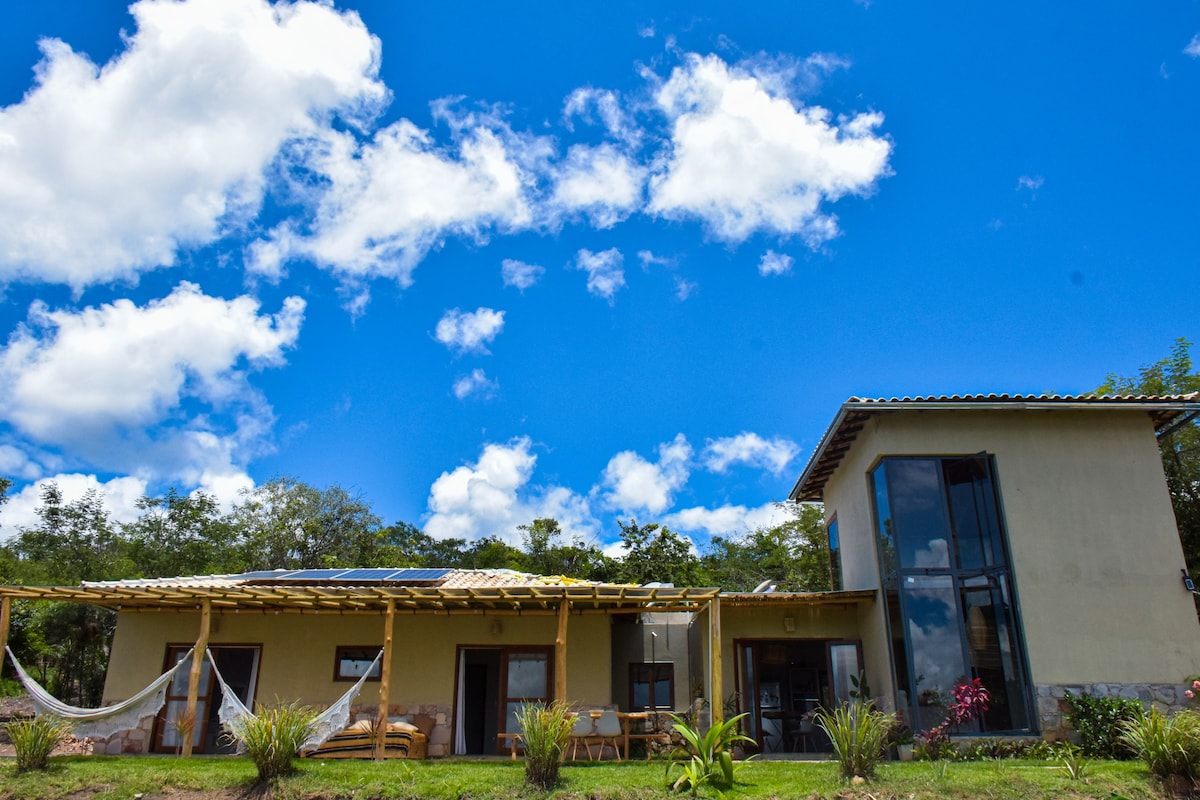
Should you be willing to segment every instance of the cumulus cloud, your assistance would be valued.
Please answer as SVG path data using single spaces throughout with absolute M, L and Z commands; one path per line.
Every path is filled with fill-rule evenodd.
M 1183 51 L 1185 54 L 1195 58 L 1200 58 L 1200 34 L 1196 34 L 1185 47 Z
M 483 370 L 476 368 L 469 374 L 458 379 L 453 386 L 454 395 L 461 400 L 473 395 L 485 398 L 493 397 L 500 386 L 497 382 L 488 378 Z
M 546 270 L 541 266 L 527 263 L 513 259 L 504 259 L 502 263 L 502 278 L 504 286 L 512 286 L 522 291 L 535 285 L 540 279 Z
M 736 436 L 708 440 L 701 457 L 705 467 L 714 472 L 723 473 L 733 464 L 744 464 L 767 470 L 774 474 L 781 474 L 799 453 L 799 448 L 794 442 L 780 437 L 765 439 L 756 433 L 744 432 Z
M 348 133 L 327 136 L 296 152 L 295 160 L 321 177 L 313 190 L 317 205 L 311 235 L 298 235 L 290 223 L 281 224 L 254 252 L 266 255 L 253 262 L 251 268 L 267 274 L 278 269 L 275 262 L 286 257 L 307 256 L 349 281 L 388 276 L 404 287 L 411 284 L 413 271 L 426 254 L 452 235 L 483 241 L 490 230 L 512 232 L 531 225 L 534 217 L 525 193 L 533 178 L 520 161 L 529 154 L 520 149 L 522 140 L 493 116 L 457 116 L 443 108 L 438 116 L 449 124 L 456 145 L 452 151 L 438 145 L 430 133 L 403 119 L 377 132 L 371 142 L 361 145 Z
M 550 211 L 567 215 L 581 214 L 587 217 L 596 228 L 609 228 L 627 217 L 641 205 L 646 170 L 610 144 L 605 143 L 598 146 L 575 145 L 570 148 L 565 159 L 557 168 Z
M 117 57 L 100 67 L 59 39 L 42 40 L 42 59 L 35 69 L 36 83 L 19 103 L 0 110 L 0 279 L 60 282 L 75 287 L 134 277 L 141 270 L 174 263 L 177 248 L 210 243 L 256 216 L 264 191 L 263 172 L 285 141 L 325 130 L 333 113 L 359 123 L 373 117 L 388 93 L 377 78 L 381 46 L 353 12 L 339 12 L 326 3 L 269 4 L 260 0 L 213 0 L 185 2 L 141 1 L 129 7 L 137 25 Z
M 821 209 L 823 204 L 849 194 L 871 193 L 879 179 L 889 174 L 890 141 L 875 132 L 884 120 L 882 114 L 872 112 L 833 120 L 829 111 L 821 107 L 798 105 L 784 93 L 790 79 L 754 65 L 752 69 L 729 65 L 718 56 L 689 54 L 658 89 L 655 99 L 671 125 L 670 148 L 650 181 L 649 212 L 669 218 L 697 218 L 705 223 L 713 237 L 736 244 L 757 232 L 801 237 L 813 248 L 838 234 L 835 218 Z
M 473 312 L 463 312 L 456 308 L 446 311 L 437 324 L 435 332 L 436 339 L 450 349 L 462 352 L 488 353 L 487 345 L 492 342 L 503 329 L 505 312 L 483 307 Z
M 633 451 L 623 451 L 612 457 L 604 471 L 601 485 L 605 505 L 610 508 L 629 513 L 645 510 L 653 514 L 661 513 L 672 505 L 674 493 L 685 485 L 690 474 L 689 466 L 694 451 L 681 432 L 671 441 L 658 445 L 658 462 L 652 462 Z
M 41 494 L 48 483 L 55 483 L 61 492 L 64 504 L 80 500 L 88 491 L 96 491 L 102 494 L 111 519 L 118 522 L 133 522 L 141 515 L 137 505 L 138 500 L 147 494 L 147 485 L 144 480 L 133 477 L 118 477 L 102 483 L 94 474 L 68 473 L 44 478 L 28 485 L 15 494 L 10 495 L 9 502 L 0 508 L 0 539 L 13 536 L 20 530 L 36 526 L 40 521 L 36 512 L 41 503 Z
M 623 265 L 623 256 L 616 247 L 596 253 L 586 249 L 580 249 L 577 254 L 575 269 L 587 272 L 587 288 L 590 293 L 608 300 L 611 305 L 614 301 L 616 292 L 626 285 Z
M 770 528 L 788 521 L 791 517 L 774 502 L 755 507 L 749 507 L 742 505 L 726 505 L 715 508 L 694 507 L 681 510 L 664 517 L 664 523 L 672 529 L 694 533 L 702 532 L 710 536 L 738 536 L 760 528 Z
M 537 487 L 529 485 L 537 460 L 527 436 L 504 443 L 490 443 L 485 445 L 478 461 L 443 473 L 432 485 L 428 501 L 429 513 L 424 523 L 423 531 L 436 538 L 457 538 L 472 539 L 494 535 L 512 543 L 520 542 L 518 525 L 530 523 L 535 518 L 554 517 L 568 537 L 592 537 L 598 530 L 585 498 L 561 486 Z
M 269 405 L 249 383 L 248 372 L 284 364 L 284 352 L 296 344 L 306 303 L 298 297 L 287 298 L 278 314 L 259 314 L 259 303 L 247 295 L 228 300 L 204 295 L 196 285 L 183 282 L 166 297 L 139 307 L 127 299 L 78 311 L 52 310 L 40 301 L 31 306 L 27 322 L 17 327 L 0 353 L 0 417 L 35 447 L 59 447 L 86 463 L 109 472 L 150 473 L 196 485 L 245 480 L 241 464 L 264 449 L 274 417 Z
M 777 253 L 773 250 L 768 250 L 761 258 L 758 269 L 761 276 L 782 275 L 790 272 L 794 263 L 794 259 L 789 255 L 781 253 Z
M 573 91 L 564 102 L 563 120 L 568 130 L 574 130 L 574 120 L 578 119 L 589 125 L 601 125 L 608 134 L 617 141 L 627 145 L 636 145 L 643 138 L 643 132 L 627 109 L 620 95 L 616 92 L 588 87 L 582 87 Z

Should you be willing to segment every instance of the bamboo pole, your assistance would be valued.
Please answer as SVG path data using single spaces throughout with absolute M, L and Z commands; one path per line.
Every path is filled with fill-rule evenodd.
M 189 676 L 187 702 L 184 720 L 189 723 L 179 727 L 180 734 L 183 738 L 180 756 L 189 759 L 192 755 L 194 734 L 199 728 L 199 721 L 196 716 L 201 674 L 209 639 L 211 624 L 211 599 L 202 599 L 200 631 L 193 653 Z
M 716 725 L 724 721 L 723 691 L 722 650 L 720 618 L 720 601 L 718 596 L 709 601 L 710 627 L 710 636 L 711 688 L 711 716 L 712 724 Z
M 379 700 L 379 706 L 377 714 L 375 752 L 374 757 L 378 762 L 384 760 L 386 753 L 386 739 L 388 724 L 390 682 L 393 642 L 393 629 L 395 614 L 395 599 L 389 598 L 387 602 L 385 618 L 386 619 L 383 643 L 384 653 L 381 668 Z
M 554 700 L 565 702 L 567 698 L 567 637 L 570 602 L 564 598 L 559 607 L 558 616 L 558 626 L 555 644 L 555 673 Z

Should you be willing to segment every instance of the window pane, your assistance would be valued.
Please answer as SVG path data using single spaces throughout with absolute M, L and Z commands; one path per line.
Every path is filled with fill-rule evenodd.
M 895 531 L 901 568 L 949 568 L 949 535 L 946 512 L 941 493 L 938 459 L 894 459 L 888 463 L 888 499 Z
M 904 606 L 906 619 L 905 632 L 912 659 L 915 690 L 917 694 L 917 728 L 927 729 L 942 721 L 955 684 L 966 676 L 954 582 L 952 576 L 906 576 L 903 583 Z
M 833 683 L 835 702 L 848 702 L 850 698 L 850 692 L 853 687 L 850 677 L 857 677 L 860 671 L 857 646 L 853 644 L 830 645 L 830 658 L 833 670 Z
M 843 590 L 843 584 L 840 551 L 840 543 L 838 533 L 838 525 L 836 516 L 829 521 L 827 528 L 830 553 L 831 587 L 834 591 Z
M 956 542 L 958 566 L 963 569 L 975 569 L 995 566 L 999 560 L 999 521 L 987 461 L 983 456 L 955 459 L 947 459 L 943 462 L 948 504 Z
M 632 689 L 633 694 L 632 701 L 635 710 L 641 710 L 649 707 L 650 699 L 650 684 L 644 681 L 640 681 L 633 684 Z
M 1027 727 L 1028 721 L 1019 665 L 1016 655 L 1012 610 L 1006 599 L 1007 592 L 1002 591 L 1003 576 L 995 578 L 979 577 L 965 580 L 962 594 L 969 653 L 974 672 L 991 694 L 991 700 L 983 721 L 983 730 L 1007 730 Z
M 886 583 L 894 579 L 894 574 L 898 566 L 897 557 L 894 522 L 891 517 L 887 485 L 887 462 L 883 462 L 872 473 L 875 492 L 876 517 L 878 528 L 878 537 L 880 556 L 881 579 Z
M 547 690 L 548 666 L 548 655 L 544 653 L 521 653 L 509 655 L 508 663 L 507 696 L 511 698 L 545 698 Z
M 670 677 L 661 677 L 654 683 L 654 698 L 653 707 L 661 709 L 669 709 L 673 707 L 671 687 L 672 682 Z
M 170 685 L 169 694 L 175 696 L 186 696 L 188 692 L 191 664 L 191 659 L 174 674 Z M 203 658 L 201 669 L 201 675 L 199 683 L 199 691 L 202 695 L 206 693 L 210 678 L 211 664 L 207 658 Z M 187 653 L 185 649 L 174 654 L 176 663 L 182 660 Z

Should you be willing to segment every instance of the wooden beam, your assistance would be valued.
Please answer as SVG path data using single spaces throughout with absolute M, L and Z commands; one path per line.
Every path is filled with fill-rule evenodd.
M 554 701 L 567 702 L 567 641 L 568 621 L 570 612 L 570 602 L 565 599 L 559 604 L 557 634 L 555 644 L 555 670 Z
M 393 629 L 395 614 L 395 598 L 388 598 L 385 616 L 385 629 L 383 643 L 384 653 L 381 668 L 379 699 L 379 705 L 377 716 L 375 749 L 374 758 L 378 761 L 384 761 L 390 702 L 389 694 L 393 644 Z
M 201 605 L 201 621 L 199 635 L 194 648 L 189 676 L 187 701 L 184 720 L 190 723 L 181 727 L 180 735 L 184 738 L 181 749 L 181 756 L 188 759 L 192 754 L 194 732 L 202 728 L 197 717 L 197 708 L 200 678 L 208 644 L 211 626 L 211 599 L 204 598 Z
M 711 720 L 714 725 L 719 724 L 724 721 L 724 711 L 721 632 L 720 621 L 720 597 L 713 597 L 709 602 L 710 628 L 711 700 Z

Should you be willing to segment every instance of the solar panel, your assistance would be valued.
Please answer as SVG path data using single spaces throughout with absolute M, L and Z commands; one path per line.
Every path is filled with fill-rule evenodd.
M 331 580 L 342 576 L 343 573 L 350 571 L 344 568 L 324 569 L 308 569 L 302 570 L 280 577 L 290 581 L 301 580 Z
M 270 578 L 278 578 L 284 575 L 290 574 L 293 570 L 262 570 L 239 574 L 231 576 L 233 579 L 244 580 L 250 580 Z
M 342 581 L 365 582 L 412 583 L 432 582 L 439 580 L 453 571 L 443 568 L 391 568 L 331 568 L 292 570 L 264 570 L 246 573 L 234 576 L 236 580 L 257 582 L 276 581 L 300 582 L 307 581 Z
M 389 578 L 389 580 L 404 581 L 432 581 L 441 579 L 453 571 L 449 569 L 431 569 L 409 568 L 400 570 Z
M 392 576 L 401 571 L 393 567 L 389 568 L 362 568 L 349 570 L 338 576 L 342 580 L 368 581 L 387 580 Z

